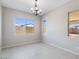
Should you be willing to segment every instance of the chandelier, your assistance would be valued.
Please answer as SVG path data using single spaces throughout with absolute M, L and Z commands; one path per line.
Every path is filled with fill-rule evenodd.
M 38 8 L 37 0 L 35 0 L 35 3 L 34 8 L 31 8 L 32 13 L 37 16 L 38 15 L 39 15 L 43 12 L 41 11 L 43 10 L 39 9 Z

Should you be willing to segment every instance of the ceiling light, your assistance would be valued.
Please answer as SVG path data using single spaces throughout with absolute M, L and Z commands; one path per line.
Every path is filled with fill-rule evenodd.
M 42 10 L 38 8 L 37 1 L 38 0 L 35 0 L 35 4 L 34 8 L 31 8 L 32 13 L 37 16 L 38 14 L 39 16 L 42 12 Z

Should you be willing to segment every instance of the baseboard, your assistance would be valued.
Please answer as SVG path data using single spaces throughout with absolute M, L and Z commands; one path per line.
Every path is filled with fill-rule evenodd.
M 3 48 L 1 49 L 8 48 L 17 46 L 26 45 L 27 45 L 35 43 L 40 43 L 41 41 L 42 40 L 38 40 L 36 41 L 27 41 L 21 42 L 17 42 L 13 44 L 9 44 L 1 47 Z
M 79 53 L 73 51 L 69 49 L 65 48 L 52 44 L 49 42 L 42 42 L 44 43 L 51 46 L 61 49 L 64 51 L 68 52 L 75 55 L 79 56 Z

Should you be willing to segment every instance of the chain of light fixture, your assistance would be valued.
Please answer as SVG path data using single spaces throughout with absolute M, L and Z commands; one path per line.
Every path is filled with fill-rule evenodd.
M 40 9 L 38 9 L 37 0 L 35 0 L 35 4 L 34 8 L 31 8 L 32 13 L 37 16 L 38 15 L 42 13 L 42 10 Z

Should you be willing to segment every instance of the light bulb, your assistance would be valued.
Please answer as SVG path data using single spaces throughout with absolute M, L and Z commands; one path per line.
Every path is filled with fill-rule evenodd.
M 32 11 L 35 9 L 31 8 Z
M 35 9 L 38 10 L 37 6 Z
M 35 11 L 32 12 L 35 13 Z
M 39 14 L 40 12 L 41 11 L 36 12 Z
M 39 11 L 42 12 L 41 8 Z

